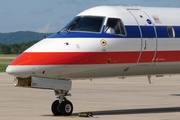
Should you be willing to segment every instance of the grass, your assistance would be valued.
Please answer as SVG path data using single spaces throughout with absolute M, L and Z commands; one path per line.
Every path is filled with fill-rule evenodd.
M 17 54 L 6 54 L 8 55 L 4 54 L 0 54 L 0 72 L 5 72 L 6 68 L 10 63 L 10 62 L 18 56 Z
M 10 62 L 14 59 L 1 59 L 0 57 L 0 63 L 3 62 Z
M 5 72 L 6 68 L 7 68 L 8 64 L 0 64 L 0 72 Z
M 0 54 L 0 60 L 1 58 L 2 57 L 17 57 L 19 55 L 17 54 Z

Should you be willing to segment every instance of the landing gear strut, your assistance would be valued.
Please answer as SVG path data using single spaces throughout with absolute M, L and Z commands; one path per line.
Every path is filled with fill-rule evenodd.
M 67 99 L 65 96 L 69 96 L 71 94 L 68 94 L 68 91 L 62 90 L 55 90 L 55 95 L 57 96 L 58 100 L 56 100 L 52 103 L 51 110 L 52 112 L 55 116 L 62 115 L 68 116 L 72 114 L 73 110 L 73 106 L 71 102 L 68 100 Z

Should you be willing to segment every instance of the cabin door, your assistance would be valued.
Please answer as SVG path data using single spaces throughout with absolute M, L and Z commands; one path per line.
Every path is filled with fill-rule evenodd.
M 156 56 L 157 44 L 157 36 L 156 29 L 154 25 L 154 24 L 151 19 L 148 15 L 148 14 L 143 11 L 139 10 L 129 10 L 129 11 L 132 15 L 137 23 L 139 30 L 140 36 L 139 36 L 141 40 L 141 45 L 139 59 L 137 60 L 137 64 L 140 65 L 149 65 L 154 62 L 155 54 Z

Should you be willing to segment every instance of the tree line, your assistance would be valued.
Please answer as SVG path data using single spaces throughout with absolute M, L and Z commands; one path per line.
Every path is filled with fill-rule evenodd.
M 8 44 L 0 44 L 0 54 L 20 54 L 21 53 L 31 46 L 38 42 L 37 39 L 36 41 L 32 41 L 19 44 L 12 44 L 6 45 Z

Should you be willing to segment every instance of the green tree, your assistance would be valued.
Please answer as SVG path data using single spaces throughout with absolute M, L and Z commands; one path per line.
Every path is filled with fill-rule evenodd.
M 12 44 L 14 45 L 10 45 L 11 50 L 11 54 L 19 54 L 20 52 L 20 45 L 18 44 Z
M 11 54 L 11 50 L 10 46 L 3 44 L 0 46 L 0 53 L 3 54 Z
M 26 50 L 29 46 L 25 45 L 21 45 L 20 49 L 20 53 L 21 53 Z
M 19 44 L 14 44 L 10 45 L 0 44 L 0 54 L 19 54 L 26 50 L 27 49 L 31 46 L 38 42 L 39 41 L 29 41 L 31 42 L 27 42 Z

